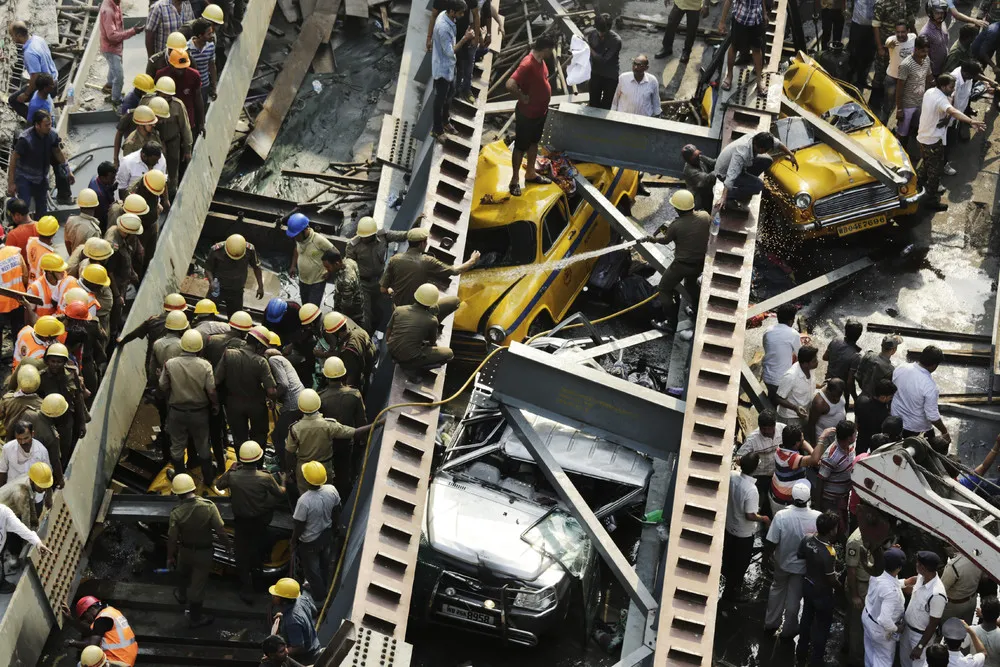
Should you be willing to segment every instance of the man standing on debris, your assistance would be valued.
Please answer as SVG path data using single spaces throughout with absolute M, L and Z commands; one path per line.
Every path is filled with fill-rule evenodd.
M 770 587 L 764 626 L 766 631 L 773 632 L 782 627 L 781 638 L 792 639 L 798 632 L 798 619 L 802 593 L 802 581 L 805 570 L 805 562 L 798 554 L 798 547 L 805 536 L 816 532 L 816 521 L 821 512 L 809 508 L 810 486 L 805 480 L 795 483 L 790 492 L 793 505 L 776 512 L 768 530 L 763 547 L 763 564 L 774 573 Z
M 341 503 L 340 492 L 328 480 L 327 470 L 322 462 L 310 461 L 301 465 L 301 475 L 307 484 L 296 502 L 293 514 L 294 528 L 290 543 L 293 554 L 298 556 L 302 564 L 304 578 L 312 591 L 324 596 L 330 587 L 330 566 L 334 563 L 333 550 L 335 514 Z
M 222 302 L 227 315 L 243 310 L 244 292 L 248 268 L 252 270 L 257 283 L 256 299 L 262 299 L 264 294 L 263 277 L 259 258 L 255 247 L 239 234 L 232 234 L 225 241 L 214 244 L 211 248 L 204 266 L 205 277 L 208 282 L 210 292 L 213 288 L 213 281 L 217 278 L 219 282 L 219 294 L 218 301 Z
M 187 49 L 196 70 L 201 78 L 201 86 L 203 102 L 207 105 L 209 99 L 215 99 L 218 77 L 215 58 L 216 54 L 216 43 L 214 37 L 215 28 L 212 22 L 204 18 L 199 18 L 194 21 L 191 27 L 192 33 Z
M 654 117 L 660 115 L 661 107 L 658 82 L 655 76 L 647 73 L 649 62 L 647 56 L 640 54 L 633 59 L 631 72 L 620 75 L 611 106 L 612 110 L 639 115 Z
M 773 165 L 775 159 L 769 154 L 775 151 L 780 152 L 798 171 L 798 163 L 793 153 L 781 142 L 768 132 L 759 132 L 755 134 L 749 133 L 730 143 L 724 148 L 716 160 L 715 173 L 724 185 L 722 196 L 715 209 L 720 209 L 729 202 L 731 208 L 745 212 L 747 204 L 752 197 L 762 192 L 765 186 L 761 175 Z M 745 0 L 751 2 L 761 0 Z
M 739 600 L 745 576 L 753 554 L 754 540 L 759 524 L 768 526 L 770 522 L 768 517 L 759 513 L 760 503 L 759 494 L 753 476 L 757 469 L 761 457 L 755 451 L 743 456 L 739 459 L 740 471 L 732 471 L 730 475 L 728 508 L 726 518 L 726 529 L 722 561 L 722 573 L 725 578 L 724 590 L 721 598 L 722 602 L 732 603 Z
M 369 330 L 369 324 L 365 318 L 370 309 L 366 305 L 366 292 L 362 289 L 358 264 L 353 260 L 343 258 L 339 250 L 332 248 L 323 254 L 322 261 L 327 277 L 327 281 L 332 281 L 334 285 L 334 304 L 338 311 L 344 314 L 365 330 Z
M 145 26 L 146 34 L 145 41 L 147 56 L 151 57 L 165 48 L 167 44 L 167 38 L 171 33 L 179 31 L 184 24 L 195 19 L 194 12 L 188 0 L 159 0 L 149 7 Z
M 788 303 L 780 305 L 775 311 L 777 323 L 763 335 L 764 357 L 762 363 L 762 380 L 768 391 L 768 398 L 773 404 L 777 404 L 777 396 L 778 386 L 785 373 L 796 362 L 798 352 L 802 344 L 802 335 L 793 328 L 798 310 L 794 304 Z
M 55 82 L 59 79 L 58 70 L 55 65 L 48 45 L 44 38 L 39 35 L 32 35 L 24 21 L 14 21 L 9 25 L 8 32 L 13 42 L 21 47 L 24 66 L 24 70 L 28 75 L 28 83 L 22 86 L 7 99 L 8 103 L 16 113 L 27 120 L 32 121 L 27 115 L 27 105 L 35 91 L 38 77 L 42 73 L 50 75 Z
M 921 30 L 920 35 L 926 38 L 928 42 L 931 73 L 934 78 L 946 72 L 943 67 L 947 57 L 949 46 L 948 30 L 944 23 L 948 10 L 948 2 L 944 0 L 930 0 L 927 4 L 928 21 Z
M 356 427 L 365 425 L 368 421 L 363 399 L 360 392 L 355 388 L 348 385 L 345 380 L 347 373 L 346 367 L 342 360 L 336 356 L 326 358 L 323 367 L 323 374 L 327 381 L 327 386 L 319 390 L 319 395 L 321 399 L 321 412 L 325 417 L 334 419 L 347 426 Z
M 775 402 L 778 406 L 777 411 L 778 416 L 786 425 L 804 426 L 809 416 L 810 406 L 815 395 L 814 382 L 811 372 L 818 367 L 818 350 L 810 345 L 804 345 L 797 351 L 798 360 L 785 372 L 780 381 L 775 396 Z M 806 430 L 809 435 L 814 435 Z
M 903 584 L 903 592 L 910 596 L 904 615 L 904 624 L 899 644 L 899 659 L 901 667 L 924 667 L 925 663 L 924 653 L 926 648 L 935 638 L 947 601 L 947 594 L 943 583 L 937 573 L 940 563 L 940 557 L 934 551 L 921 551 L 917 553 L 916 566 L 917 576 L 907 578 Z
M 179 497 L 179 504 L 171 511 L 168 531 L 167 554 L 167 565 L 172 568 L 176 564 L 179 585 L 174 594 L 180 604 L 188 606 L 188 620 L 191 628 L 201 627 L 213 623 L 214 617 L 202 613 L 205 590 L 213 562 L 213 532 L 227 553 L 232 551 L 231 543 L 216 505 L 208 499 L 195 495 L 196 485 L 192 477 L 184 472 L 174 476 L 171 486 L 173 494 Z
M 272 605 L 274 612 L 272 631 L 287 639 L 287 654 L 304 665 L 312 665 L 320 654 L 322 647 L 315 629 L 316 624 L 317 608 L 309 593 L 302 594 L 298 580 L 283 577 L 268 589 L 272 597 Z M 317 592 L 317 595 L 325 595 L 325 592 Z
M 38 75 L 36 82 L 36 89 L 30 100 L 28 105 L 27 118 L 32 118 L 35 111 L 42 110 L 48 112 L 54 121 L 56 119 L 54 105 L 51 95 L 56 92 L 56 82 L 48 73 L 43 73 Z
M 834 378 L 826 381 L 820 389 L 816 390 L 813 398 L 809 405 L 809 415 L 806 428 L 803 430 L 812 442 L 818 442 L 820 434 L 830 428 L 834 427 L 846 417 L 846 404 L 843 381 L 838 378 Z
M 849 37 L 850 61 L 854 85 L 860 91 L 864 91 L 868 82 L 868 74 L 873 62 L 876 52 L 875 38 L 872 26 L 874 10 L 874 0 L 855 0 L 853 4 Z
M 918 435 L 932 436 L 934 426 L 939 430 L 946 442 L 951 443 L 951 437 L 939 414 L 938 407 L 939 388 L 931 376 L 943 359 L 943 351 L 936 346 L 930 345 L 922 350 L 918 361 L 904 364 L 894 371 L 892 381 L 897 390 L 893 398 L 891 411 L 892 415 L 902 418 L 904 428 L 903 437 Z
M 445 296 L 441 298 L 437 287 L 428 282 L 416 289 L 414 305 L 397 307 L 390 320 L 386 334 L 387 346 L 393 360 L 404 372 L 416 376 L 422 376 L 425 372 L 446 365 L 455 355 L 450 348 L 436 345 L 440 320 L 454 313 L 462 302 L 456 297 Z
M 298 397 L 305 388 L 299 377 L 298 373 L 290 361 L 282 355 L 280 337 L 273 331 L 269 333 L 271 346 L 265 354 L 276 382 L 276 401 L 277 417 L 274 422 L 271 434 L 271 439 L 279 465 L 283 465 L 285 458 L 285 445 L 290 424 L 302 417 L 297 408 Z
M 77 203 L 79 207 L 79 214 L 70 216 L 66 222 L 64 230 L 64 242 L 67 254 L 71 255 L 77 246 L 85 243 L 88 238 L 102 237 L 101 222 L 96 216 L 100 204 L 97 193 L 87 187 L 78 192 Z
M 803 581 L 803 606 L 799 639 L 796 651 L 797 660 L 803 661 L 807 656 L 810 667 L 819 667 L 824 664 L 824 657 L 833 620 L 835 593 L 839 588 L 836 551 L 833 545 L 838 533 L 838 518 L 834 512 L 825 512 L 816 519 L 816 534 L 803 539 L 798 549 L 798 555 L 805 561 L 805 575 Z
M 128 189 L 151 170 L 165 174 L 167 169 L 166 162 L 162 152 L 162 146 L 158 143 L 147 143 L 138 151 L 124 157 L 120 160 L 117 176 L 117 183 L 119 198 L 124 200 L 128 193 Z
M 714 196 L 714 189 L 717 179 L 714 173 L 716 160 L 704 155 L 694 144 L 687 144 L 682 149 L 681 153 L 684 164 L 683 177 L 688 190 L 694 194 L 697 209 L 708 213 L 712 212 Z
M 474 34 L 472 39 L 456 51 L 455 79 L 452 90 L 452 94 L 467 103 L 474 105 L 477 97 L 472 93 L 472 81 L 477 51 L 482 41 L 482 30 L 480 10 L 480 2 L 476 0 L 460 0 L 465 7 L 465 12 L 457 18 L 455 35 L 464 35 L 471 28 Z
M 664 271 L 658 286 L 658 301 L 664 319 L 652 321 L 652 326 L 668 334 L 675 333 L 679 317 L 680 296 L 675 290 L 682 282 L 690 299 L 692 309 L 697 309 L 700 295 L 698 280 L 703 271 L 710 231 L 711 217 L 703 211 L 695 210 L 694 196 L 690 191 L 681 189 L 674 192 L 669 201 L 677 216 L 662 236 L 653 235 L 642 238 L 640 242 L 664 244 L 675 243 L 674 259 Z
M 858 436 L 856 446 L 856 452 L 860 455 L 868 452 L 871 447 L 872 436 L 882 431 L 882 425 L 890 413 L 890 408 L 896 389 L 890 378 L 884 378 L 879 381 L 871 395 L 863 393 L 856 402 L 854 411 L 858 429 Z
M 912 54 L 900 63 L 895 92 L 895 102 L 897 126 L 895 132 L 904 149 L 908 149 L 909 139 L 917 130 L 917 123 L 921 110 L 922 99 L 928 82 L 931 78 L 930 70 L 929 47 L 926 37 L 919 36 L 913 41 L 914 46 Z M 924 199 L 932 194 L 928 191 Z
M 56 342 L 46 350 L 43 359 L 45 367 L 40 370 L 38 394 L 43 397 L 42 407 L 44 411 L 46 401 L 50 396 L 57 395 L 63 397 L 67 404 L 67 410 L 62 413 L 56 423 L 60 439 L 60 456 L 63 466 L 67 465 L 78 440 L 86 434 L 86 424 L 90 421 L 90 415 L 87 409 L 83 384 L 77 369 L 68 365 L 70 356 L 68 346 Z
M 0 244 L 0 286 L 10 290 L 25 292 L 28 282 L 28 269 L 18 247 Z M 0 346 L 4 338 L 3 331 L 9 329 L 11 336 L 11 340 L 15 339 L 18 333 L 24 327 L 25 307 L 19 299 L 8 296 L 0 295 Z
M 958 553 L 952 548 L 946 548 L 950 556 L 941 576 L 949 600 L 942 617 L 946 618 L 957 617 L 968 623 L 972 622 L 977 600 L 979 587 L 985 573 L 965 554 Z
M 139 105 L 130 117 L 131 122 L 134 128 L 121 143 L 121 155 L 127 156 L 141 149 L 146 145 L 152 143 L 163 146 L 163 142 L 157 130 L 158 117 L 151 107 L 144 105 Z
M 100 40 L 100 48 L 108 66 L 108 74 L 106 83 L 102 90 L 105 94 L 110 94 L 112 106 L 117 107 L 121 103 L 124 80 L 124 74 L 122 58 L 123 50 L 123 42 L 134 35 L 142 33 L 146 26 L 141 24 L 128 29 L 124 29 L 120 0 L 103 0 L 99 12 Z
M 294 213 L 288 217 L 286 235 L 296 241 L 289 270 L 289 277 L 293 279 L 298 278 L 301 304 L 311 303 L 321 307 L 325 291 L 327 274 L 322 261 L 323 254 L 334 246 L 327 238 L 310 227 L 310 221 L 303 213 Z
M 416 227 L 407 232 L 408 249 L 403 253 L 396 254 L 390 260 L 380 282 L 382 294 L 390 295 L 396 307 L 414 304 L 415 291 L 424 283 L 447 281 L 451 276 L 460 275 L 474 268 L 480 257 L 479 251 L 473 251 L 465 263 L 455 266 L 449 266 L 426 252 L 429 233 L 428 228 Z
M 593 29 L 586 34 L 587 41 L 590 51 L 591 76 L 588 84 L 589 96 L 589 106 L 604 109 L 610 109 L 613 96 L 617 86 L 620 72 L 619 59 L 622 43 L 621 37 L 612 28 L 612 17 L 607 14 L 599 14 L 595 19 Z
M 813 468 L 818 466 L 829 441 L 820 441 L 815 448 L 805 441 L 799 426 L 789 425 L 782 431 L 782 444 L 774 453 L 775 470 L 770 489 L 770 502 L 774 511 L 790 506 L 794 499 L 792 493 L 795 484 L 806 479 L 807 468 Z
M 773 514 L 768 497 L 774 468 L 774 454 L 782 442 L 782 433 L 786 425 L 777 422 L 775 413 L 770 410 L 765 410 L 758 415 L 758 428 L 749 434 L 736 453 L 736 457 L 742 457 L 755 452 L 759 457 L 759 464 L 753 473 L 760 500 L 760 512 L 772 518 Z
M 823 355 L 823 360 L 828 362 L 825 379 L 838 378 L 846 384 L 847 409 L 850 409 L 850 398 L 857 398 L 852 370 L 857 368 L 861 354 L 861 348 L 856 344 L 863 332 L 863 325 L 857 320 L 849 319 L 845 325 L 843 338 L 831 341 Z
M 180 339 L 181 353 L 166 361 L 159 376 L 158 388 L 167 405 L 167 415 L 164 426 L 169 438 L 170 459 L 175 472 L 185 470 L 184 455 L 189 439 L 193 441 L 200 460 L 204 485 L 209 486 L 214 478 L 212 457 L 209 440 L 209 429 L 210 413 L 218 414 L 219 406 L 213 369 L 209 363 L 198 355 L 204 347 L 203 337 L 195 330 L 186 330 Z
M 225 388 L 226 397 L 225 408 L 228 423 L 235 442 L 253 441 L 266 442 L 269 425 L 267 402 L 275 400 L 276 385 L 268 363 L 263 354 L 270 344 L 269 336 L 259 328 L 252 328 L 246 336 L 246 344 L 240 348 L 226 350 L 215 368 L 216 381 L 219 386 Z
M 468 26 L 468 20 L 464 21 L 466 28 L 461 39 L 457 40 L 457 22 L 465 16 L 467 10 L 465 0 L 437 0 L 445 9 L 439 13 L 433 24 L 432 57 L 432 74 L 434 91 L 432 136 L 442 143 L 445 139 L 445 132 L 455 134 L 456 130 L 449 120 L 450 103 L 455 91 L 455 84 L 457 53 L 464 50 L 465 46 L 475 40 L 476 35 L 472 28 Z
M 30 120 L 33 125 L 20 133 L 9 156 L 7 196 L 15 196 L 30 204 L 33 198 L 36 218 L 41 218 L 47 214 L 48 178 L 50 167 L 55 170 L 58 193 L 57 201 L 61 204 L 68 204 L 72 202 L 70 187 L 75 181 L 63 149 L 62 140 L 52 126 L 52 119 L 49 112 L 38 110 Z
M 536 161 L 539 141 L 542 136 L 551 96 L 551 87 L 546 61 L 552 57 L 555 44 L 553 38 L 543 34 L 535 40 L 530 53 L 522 59 L 517 68 L 505 84 L 506 89 L 517 101 L 515 112 L 515 138 L 512 153 L 512 175 L 508 190 L 512 196 L 521 196 L 520 175 L 521 167 L 526 156 L 525 175 L 525 184 L 551 184 L 551 179 L 536 173 Z
M 851 489 L 851 479 L 855 458 L 855 443 L 857 431 L 854 423 L 846 419 L 840 421 L 834 428 L 828 429 L 821 435 L 821 440 L 834 440 L 831 446 L 826 447 L 824 455 L 820 461 L 816 483 L 818 488 L 813 490 L 815 496 L 820 498 L 820 509 L 834 512 L 839 519 L 837 538 L 846 538 L 848 529 L 848 502 Z
M 732 18 L 732 40 L 727 55 L 726 75 L 721 84 L 721 90 L 728 91 L 732 86 L 733 73 L 737 52 L 751 54 L 754 73 L 757 79 L 757 95 L 763 98 L 768 94 L 763 77 L 763 50 L 766 23 L 763 10 L 764 4 L 763 0 L 726 0 L 723 6 L 717 31 L 725 35 L 727 19 Z
M 365 306 L 366 310 L 364 321 L 368 323 L 366 330 L 371 334 L 382 325 L 386 318 L 385 298 L 381 291 L 379 282 L 386 269 L 387 244 L 407 240 L 407 231 L 381 230 L 373 217 L 365 216 L 358 221 L 357 235 L 348 242 L 346 248 L 346 257 L 357 262 L 362 288 L 366 295 Z M 294 323 L 298 327 L 298 320 L 296 316 Z M 280 330 L 279 334 L 284 335 Z
M 683 17 L 686 21 L 686 28 L 684 45 L 680 59 L 680 64 L 686 64 L 689 60 L 696 36 L 699 23 L 701 18 L 707 18 L 709 13 L 709 4 L 699 0 L 683 0 L 679 3 L 675 2 L 667 18 L 667 23 L 662 42 L 662 50 L 655 55 L 655 59 L 662 59 L 672 55 L 674 35 Z M 669 0 L 665 0 L 664 5 L 670 7 Z
M 881 342 L 881 350 L 878 354 L 873 350 L 868 350 L 858 361 L 857 367 L 853 372 L 860 394 L 874 395 L 875 388 L 884 378 L 891 382 L 895 368 L 892 359 L 902 341 L 900 337 L 892 335 L 886 335 Z

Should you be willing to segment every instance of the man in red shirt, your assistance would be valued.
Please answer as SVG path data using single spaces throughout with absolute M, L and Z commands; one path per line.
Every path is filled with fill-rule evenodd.
M 186 51 L 174 49 L 170 52 L 168 66 L 158 71 L 155 78 L 158 80 L 165 76 L 170 77 L 176 85 L 176 98 L 184 103 L 187 110 L 191 127 L 192 135 L 196 137 L 204 129 L 204 100 L 201 93 L 201 76 L 197 69 L 192 69 L 190 57 Z
M 5 245 L 19 247 L 22 257 L 27 261 L 26 247 L 29 239 L 38 236 L 36 225 L 29 215 L 29 205 L 20 199 L 10 199 L 7 205 L 8 216 L 14 227 L 7 233 Z
M 525 183 L 546 184 L 552 181 L 536 173 L 535 166 L 539 141 L 542 136 L 551 95 L 548 70 L 545 61 L 552 57 L 555 44 L 551 37 L 544 35 L 535 40 L 532 51 L 522 60 L 506 84 L 506 88 L 517 100 L 515 115 L 515 137 L 512 159 L 513 172 L 509 186 L 510 195 L 517 196 L 521 195 L 520 170 L 523 159 L 527 154 L 527 164 L 525 170 Z

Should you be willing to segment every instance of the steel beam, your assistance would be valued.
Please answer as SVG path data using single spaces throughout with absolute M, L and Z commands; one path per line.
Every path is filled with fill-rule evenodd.
M 990 335 L 937 330 L 891 324 L 885 324 L 870 322 L 866 325 L 867 332 L 874 333 L 893 334 L 908 338 L 913 338 L 929 340 L 935 340 L 990 345 L 992 341 Z
M 530 453 L 546 478 L 562 499 L 571 515 L 578 521 L 605 562 L 631 599 L 645 615 L 649 616 L 659 606 L 648 590 L 640 581 L 634 569 L 624 556 L 555 458 L 535 431 L 521 410 L 506 404 L 502 398 L 500 408 L 507 422 Z M 647 642 L 654 644 L 647 635 Z
M 685 408 L 684 402 L 585 366 L 518 343 L 513 343 L 500 360 L 493 381 L 493 396 L 509 406 L 524 409 L 662 460 L 680 449 L 679 428 Z
M 873 265 L 874 261 L 866 257 L 855 261 L 845 266 L 813 279 L 784 292 L 752 306 L 747 311 L 747 318 L 752 318 L 772 310 L 781 305 L 792 301 L 845 278 Z
M 485 104 L 485 111 L 486 115 L 508 114 L 514 113 L 518 100 L 504 100 L 502 101 L 492 102 Z M 552 96 L 550 100 L 550 107 L 556 107 L 562 103 L 569 103 L 584 104 L 589 101 L 589 93 L 585 93 L 558 95 Z
M 694 144 L 707 155 L 719 155 L 719 130 L 673 121 L 593 108 L 564 102 L 558 108 L 548 112 L 542 143 L 551 149 L 563 152 L 572 159 L 677 177 L 683 177 L 683 161 L 680 157 L 681 148 L 686 144 Z
M 741 370 L 741 387 L 748 396 L 752 405 L 760 412 L 767 410 L 773 410 L 774 407 L 767 396 L 767 390 L 757 379 L 748 365 L 744 360 Z
M 611 354 L 638 345 L 665 337 L 665 333 L 658 330 L 652 329 L 622 339 L 612 340 L 606 343 L 588 348 L 575 350 L 565 353 L 566 358 L 577 362 L 598 357 L 607 354 Z
M 559 2 L 558 0 L 543 0 L 541 6 L 543 12 L 553 17 L 557 22 L 561 30 L 568 40 L 575 36 L 584 39 L 583 33 Z
M 946 413 L 963 417 L 981 419 L 1000 422 L 1000 411 L 990 409 L 973 407 L 951 403 L 939 403 L 939 412 Z
M 105 517 L 125 521 L 160 523 L 168 521 L 171 511 L 178 505 L 175 497 L 146 494 L 114 494 Z M 234 520 L 230 497 L 206 496 L 207 499 L 213 501 L 218 508 L 223 520 L 230 523 Z M 276 513 L 268 527 L 275 529 L 291 531 L 294 526 L 290 515 L 286 512 Z
M 812 127 L 820 140 L 835 149 L 851 162 L 888 187 L 895 189 L 907 183 L 908 179 L 901 176 L 886 163 L 870 153 L 852 137 L 830 124 L 819 116 L 790 100 L 783 95 L 781 99 L 782 110 L 786 112 L 800 117 Z

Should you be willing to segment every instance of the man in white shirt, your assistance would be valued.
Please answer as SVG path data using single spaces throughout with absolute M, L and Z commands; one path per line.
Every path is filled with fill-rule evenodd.
M 8 481 L 28 475 L 30 467 L 38 461 L 50 466 L 50 461 L 47 450 L 43 444 L 35 438 L 32 424 L 26 421 L 19 421 L 14 424 L 13 429 L 15 439 L 4 444 L 0 456 L 0 486 L 5 485 Z M 36 503 L 44 501 L 45 492 L 40 492 L 35 495 Z
M 799 349 L 797 363 L 793 364 L 785 373 L 780 380 L 776 394 L 775 401 L 778 406 L 776 415 L 787 425 L 804 426 L 808 418 L 809 412 L 815 393 L 815 381 L 810 373 L 819 366 L 818 349 L 810 345 L 804 345 Z
M 782 435 L 785 425 L 777 422 L 775 413 L 770 410 L 765 410 L 758 415 L 758 428 L 749 434 L 736 453 L 736 457 L 742 457 L 755 452 L 759 457 L 759 464 L 753 474 L 760 499 L 760 507 L 759 512 L 769 517 L 773 516 L 768 499 L 772 476 L 774 472 L 774 453 L 781 444 L 782 440 Z
M 792 506 L 776 513 L 768 531 L 764 544 L 764 562 L 773 566 L 773 577 L 769 592 L 765 623 L 765 630 L 774 631 L 781 627 L 781 638 L 791 639 L 798 633 L 799 609 L 802 598 L 802 582 L 805 571 L 805 561 L 798 556 L 798 548 L 803 538 L 816 532 L 816 520 L 820 512 L 808 508 L 810 489 L 809 482 L 801 481 L 792 486 Z
M 918 175 L 925 185 L 924 203 L 932 211 L 946 211 L 948 206 L 941 202 L 938 190 L 946 159 L 945 148 L 947 141 L 947 125 L 952 118 L 967 124 L 980 131 L 985 131 L 985 123 L 971 119 L 951 104 L 951 95 L 955 92 L 956 79 L 949 74 L 942 74 L 937 77 L 936 86 L 925 91 L 920 112 L 917 139 L 920 148 L 922 159 L 918 169 Z
M 983 67 L 976 61 L 966 61 L 949 73 L 956 79 L 955 91 L 952 96 L 952 105 L 959 111 L 967 115 L 973 85 L 978 80 L 985 81 L 991 88 L 995 88 L 995 83 L 982 75 Z M 946 155 L 950 156 L 952 150 L 960 138 L 959 128 L 961 123 L 956 119 L 952 119 L 949 123 L 946 138 Z M 944 175 L 949 176 L 955 175 L 958 171 L 947 161 L 943 169 Z
M 300 556 L 303 566 L 303 576 L 310 585 L 312 591 L 322 592 L 328 590 L 332 552 L 334 512 L 341 503 L 338 491 L 332 484 L 327 484 L 327 474 L 326 467 L 318 461 L 309 461 L 302 465 L 302 475 L 309 488 L 298 497 L 293 515 L 294 527 L 290 543 L 292 550 Z
M 15 584 L 7 581 L 3 569 L 3 554 L 8 534 L 12 532 L 45 553 L 50 551 L 35 532 L 29 529 L 14 513 L 10 508 L 0 503 L 0 594 L 11 594 L 15 588 Z
M 906 560 L 904 552 L 897 548 L 890 548 L 883 553 L 884 571 L 880 575 L 869 580 L 868 589 L 865 599 L 862 620 L 864 631 L 864 667 L 892 667 L 894 660 L 904 609 L 904 597 L 897 577 Z
M 985 647 L 980 638 L 964 620 L 952 616 L 942 623 L 941 630 L 944 645 L 948 652 L 948 667 L 983 667 L 987 656 Z M 963 642 L 969 645 L 970 651 L 967 656 L 962 653 Z
M 885 39 L 885 47 L 888 52 L 889 59 L 885 74 L 885 97 L 878 117 L 885 125 L 895 108 L 895 96 L 896 83 L 899 76 L 899 67 L 902 61 L 913 54 L 916 38 L 916 34 L 909 32 L 907 23 L 905 19 L 897 21 L 894 34 Z
M 658 116 L 661 112 L 658 82 L 655 76 L 647 73 L 649 65 L 647 56 L 639 55 L 633 60 L 631 72 L 624 73 L 619 76 L 618 85 L 613 97 L 611 110 L 645 116 Z
M 796 360 L 796 356 L 801 345 L 801 335 L 793 327 L 798 308 L 793 304 L 783 304 L 776 309 L 777 324 L 763 334 L 763 340 L 764 358 L 762 364 L 762 380 L 768 390 L 768 397 L 771 402 L 775 403 L 779 381 Z
M 904 626 L 899 645 L 899 657 L 901 667 L 925 667 L 925 650 L 932 640 L 942 619 L 947 597 L 944 585 L 937 575 L 937 569 L 940 565 L 940 557 L 933 551 L 920 551 L 917 555 L 916 567 L 918 575 L 905 580 L 903 591 L 910 594 L 910 599 L 904 614 Z
M 892 380 L 897 389 L 892 401 L 891 414 L 902 419 L 905 437 L 923 434 L 928 436 L 933 435 L 932 427 L 937 427 L 944 439 L 950 443 L 950 435 L 940 416 L 938 405 L 939 389 L 931 376 L 943 359 L 943 351 L 932 344 L 923 349 L 917 362 L 911 362 L 897 367 L 893 373 Z
M 151 142 L 144 145 L 142 149 L 125 156 L 120 159 L 116 180 L 116 185 L 118 189 L 120 198 L 124 200 L 128 188 L 141 178 L 151 169 L 157 169 L 167 174 L 166 160 L 158 143 Z
M 733 602 L 738 599 L 746 572 L 753 554 L 754 539 L 758 523 L 768 525 L 770 521 L 767 516 L 759 514 L 759 495 L 753 475 L 761 458 L 755 451 L 740 458 L 740 471 L 731 471 L 722 568 L 725 579 L 722 601 Z

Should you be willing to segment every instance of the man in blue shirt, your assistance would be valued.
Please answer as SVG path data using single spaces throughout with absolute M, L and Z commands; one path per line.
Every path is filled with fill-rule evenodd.
M 301 663 L 311 665 L 316 661 L 322 650 L 315 628 L 317 609 L 309 594 L 302 594 L 297 580 L 290 578 L 282 578 L 268 589 L 272 596 L 272 605 L 275 611 L 272 633 L 280 635 L 287 641 L 287 654 Z
M 70 196 L 68 187 L 75 181 L 63 152 L 61 140 L 52 126 L 51 116 L 45 111 L 36 111 L 32 119 L 33 125 L 20 134 L 10 155 L 10 163 L 8 171 L 8 196 L 16 196 L 29 204 L 34 198 L 36 218 L 39 219 L 47 213 L 48 177 L 50 167 L 54 164 L 57 174 L 57 183 L 61 180 L 66 183 L 66 195 Z M 65 194 L 60 190 L 60 199 Z
M 994 68 L 998 67 L 994 60 L 998 45 L 1000 42 L 1000 22 L 994 22 L 978 34 L 973 41 L 970 50 L 971 54 L 978 59 L 984 68 L 988 65 Z
M 466 3 L 461 0 L 449 0 L 446 11 L 437 14 L 432 35 L 432 72 L 434 91 L 432 136 L 443 143 L 445 132 L 456 132 L 455 128 L 449 121 L 451 99 L 454 94 L 454 82 L 456 70 L 456 53 L 475 37 L 475 32 L 470 26 L 461 39 L 456 43 L 456 20 L 466 12 Z
M 96 175 L 90 182 L 88 187 L 97 193 L 99 202 L 95 216 L 100 222 L 102 230 L 106 230 L 108 213 L 111 205 L 115 200 L 115 189 L 117 170 L 111 161 L 105 161 L 99 164 Z
M 48 73 L 43 73 L 38 76 L 36 80 L 36 88 L 28 105 L 27 118 L 32 118 L 35 111 L 42 110 L 47 112 L 53 118 L 53 125 L 57 122 L 55 117 L 53 101 L 51 95 L 55 92 L 56 86 L 55 81 Z
M 31 120 L 28 114 L 28 103 L 36 90 L 38 76 L 43 73 L 47 73 L 57 82 L 58 72 L 53 60 L 48 46 L 44 38 L 37 35 L 31 35 L 26 24 L 20 21 L 15 21 L 9 25 L 9 33 L 13 41 L 22 47 L 24 69 L 29 75 L 29 82 L 8 98 L 8 104 L 20 115 L 27 120 Z

